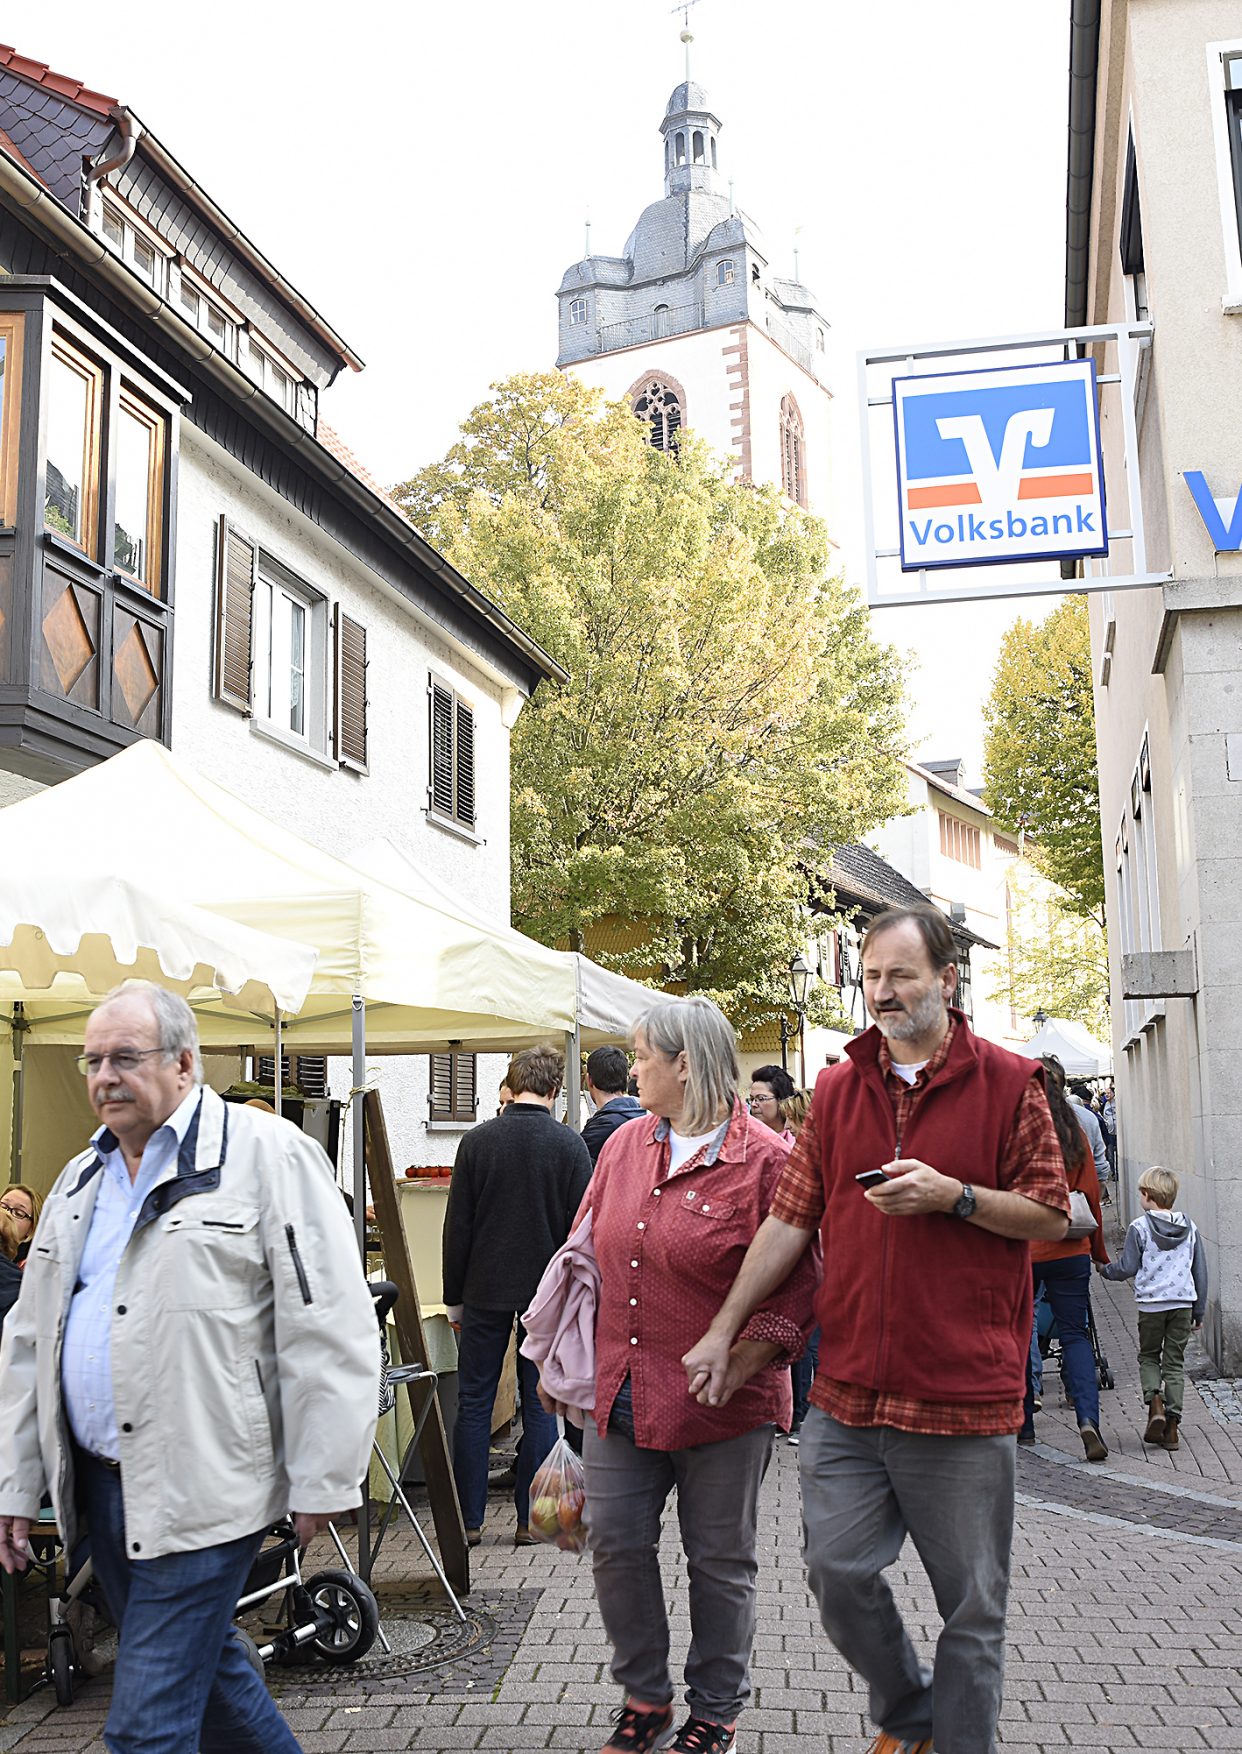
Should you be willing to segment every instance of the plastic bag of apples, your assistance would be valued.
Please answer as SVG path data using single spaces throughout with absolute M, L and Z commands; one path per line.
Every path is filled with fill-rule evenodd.
M 582 1461 L 561 1435 L 535 1474 L 530 1489 L 529 1529 L 538 1541 L 555 1545 L 566 1551 L 582 1552 L 587 1546 L 587 1531 L 582 1520 L 585 1498 L 585 1479 Z

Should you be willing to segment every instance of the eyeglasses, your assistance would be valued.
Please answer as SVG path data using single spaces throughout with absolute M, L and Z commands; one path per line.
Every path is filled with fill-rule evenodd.
M 106 1063 L 110 1063 L 114 1072 L 122 1074 L 134 1071 L 141 1061 L 153 1054 L 164 1054 L 168 1051 L 161 1046 L 145 1050 L 122 1049 L 110 1054 L 84 1054 L 77 1057 L 75 1063 L 82 1076 L 92 1076 L 98 1074 Z
M 761 1096 L 752 1096 L 747 1099 L 747 1106 L 751 1108 L 777 1102 L 777 1098 L 773 1095 Z
M 22 1220 L 33 1223 L 33 1212 L 13 1207 L 8 1204 L 0 1202 L 0 1210 L 16 1220 Z

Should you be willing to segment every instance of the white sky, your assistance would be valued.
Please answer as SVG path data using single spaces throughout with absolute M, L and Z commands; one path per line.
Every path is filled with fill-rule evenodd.
M 218 0 L 206 11 L 131 0 L 119 11 L 92 0 L 64 0 L 24 13 L 15 48 L 126 102 L 368 363 L 363 375 L 345 374 L 323 400 L 323 412 L 382 480 L 398 480 L 442 453 L 491 380 L 552 365 L 556 347 L 555 289 L 566 265 L 580 257 L 588 208 L 595 251 L 618 254 L 643 206 L 663 193 L 660 121 L 670 89 L 683 77 L 682 22 L 667 0 L 486 0 L 450 7 L 433 0 L 292 8 Z M 722 120 L 721 173 L 762 229 L 778 272 L 791 273 L 797 227 L 801 273 L 832 325 L 840 540 L 849 577 L 859 577 L 853 356 L 864 345 L 1006 334 L 1058 326 L 1062 319 L 1069 0 L 702 0 L 691 9 L 693 70 Z M 1000 633 L 1018 613 L 1043 614 L 1043 600 L 881 611 L 877 631 L 918 655 L 911 734 L 927 758 L 964 754 L 977 784 L 980 718 Z

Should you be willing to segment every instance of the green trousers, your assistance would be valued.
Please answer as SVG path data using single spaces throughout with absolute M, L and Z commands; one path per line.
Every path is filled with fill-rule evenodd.
M 1183 1407 L 1184 1373 L 1183 1363 L 1186 1346 L 1192 1331 L 1192 1311 L 1188 1308 L 1138 1313 L 1139 1356 L 1141 1385 L 1144 1402 L 1149 1404 L 1154 1394 L 1162 1393 L 1165 1412 L 1181 1418 Z

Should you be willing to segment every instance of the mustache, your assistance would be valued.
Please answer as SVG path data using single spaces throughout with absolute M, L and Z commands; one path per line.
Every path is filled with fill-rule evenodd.
M 101 1092 L 95 1100 L 99 1103 L 108 1102 L 113 1103 L 134 1102 L 133 1096 L 123 1088 L 108 1089 Z

